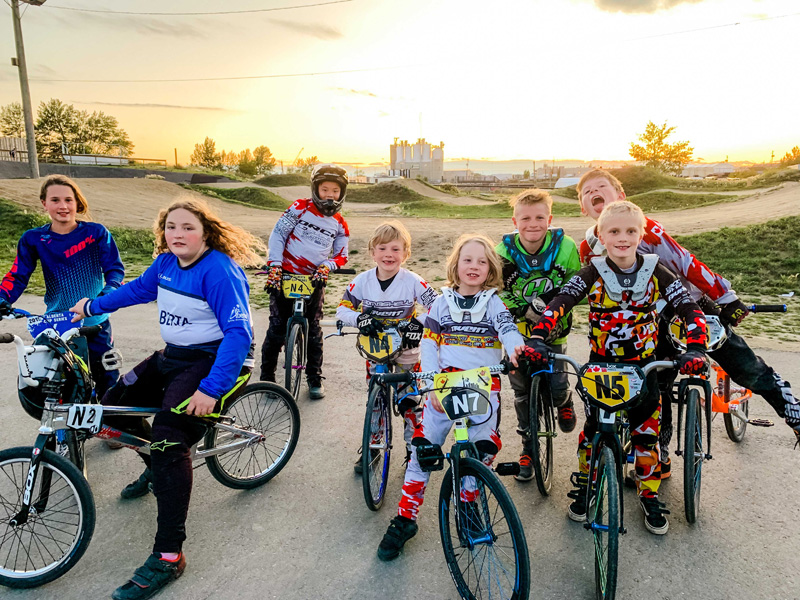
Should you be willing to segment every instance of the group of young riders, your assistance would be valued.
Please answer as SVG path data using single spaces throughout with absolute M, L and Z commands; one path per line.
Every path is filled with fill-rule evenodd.
M 70 310 L 86 324 L 101 324 L 100 331 L 88 339 L 92 373 L 103 404 L 161 407 L 153 422 L 123 416 L 115 425 L 152 440 L 143 474 L 121 492 L 124 499 L 155 493 L 159 522 L 151 555 L 111 597 L 120 600 L 146 599 L 183 573 L 186 563 L 182 549 L 192 484 L 190 450 L 203 434 L 188 416 L 214 414 L 247 380 L 254 365 L 254 335 L 245 267 L 260 266 L 268 253 L 267 289 L 272 290 L 268 330 L 262 346 L 260 379 L 273 382 L 293 303 L 279 294 L 283 273 L 310 275 L 318 283 L 306 307 L 309 326 L 307 377 L 311 399 L 324 398 L 321 320 L 327 275 L 348 262 L 349 228 L 341 213 L 348 186 L 347 172 L 334 165 L 321 165 L 312 175 L 311 198 L 298 200 L 277 220 L 267 246 L 243 229 L 220 220 L 202 201 L 183 198 L 161 212 L 155 222 L 155 261 L 141 276 L 123 285 L 124 268 L 112 235 L 104 226 L 88 221 L 88 204 L 75 182 L 60 174 L 45 179 L 39 197 L 52 222 L 22 234 L 15 262 L 0 284 L 0 313 L 9 313 L 39 262 L 45 278 L 47 312 Z M 664 299 L 669 315 L 678 314 L 687 331 L 687 351 L 677 356 L 682 374 L 700 373 L 706 366 L 706 314 L 721 314 L 728 330 L 728 342 L 710 354 L 737 383 L 763 396 L 800 439 L 800 407 L 788 384 L 732 330 L 749 313 L 726 279 L 710 270 L 626 198 L 621 183 L 608 171 L 597 169 L 584 174 L 577 186 L 582 213 L 596 220 L 579 245 L 552 224 L 552 200 L 547 192 L 527 189 L 512 200 L 514 230 L 497 244 L 481 233 L 461 235 L 446 260 L 447 282 L 439 294 L 418 275 L 402 267 L 411 254 L 411 235 L 399 221 L 381 223 L 367 245 L 376 267 L 359 275 L 349 284 L 337 309 L 337 318 L 370 337 L 390 326 L 401 332 L 403 351 L 397 361 L 399 370 L 458 371 L 499 363 L 505 353 L 516 368 L 522 359 L 543 364 L 549 352 L 564 353 L 575 304 L 588 301 L 590 360 L 641 365 L 676 354 L 663 337 L 655 304 Z M 670 473 L 671 412 L 659 395 L 672 381 L 651 374 L 643 402 L 629 412 L 638 492 L 647 530 L 660 536 L 669 530 L 665 507 L 658 497 L 659 483 Z M 402 407 L 408 464 L 398 509 L 377 549 L 379 559 L 392 561 L 418 530 L 416 521 L 430 473 L 421 470 L 416 454 L 417 446 L 443 443 L 452 425 L 433 393 L 406 399 Z M 102 356 L 114 347 L 108 313 L 156 300 L 164 346 L 122 377 L 103 368 Z M 510 375 L 521 441 L 519 482 L 532 480 L 532 441 L 528 417 L 528 378 L 520 367 Z M 567 516 L 583 522 L 591 439 L 596 425 L 588 412 L 578 439 L 578 466 Z M 498 428 L 500 377 L 492 377 L 490 418 L 472 428 L 470 435 L 485 464 L 490 465 L 502 446 Z M 561 431 L 571 432 L 577 423 L 567 374 L 557 364 L 551 386 Z M 367 363 L 367 379 L 375 368 Z

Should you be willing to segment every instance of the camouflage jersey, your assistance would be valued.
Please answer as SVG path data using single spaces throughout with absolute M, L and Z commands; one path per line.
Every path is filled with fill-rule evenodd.
M 589 318 L 590 324 L 589 338 L 592 352 L 611 362 L 637 361 L 651 357 L 655 352 L 658 325 L 656 303 L 661 298 L 668 302 L 687 326 L 687 347 L 694 349 L 705 349 L 707 334 L 705 319 L 702 312 L 675 275 L 661 264 L 656 265 L 647 283 L 643 297 L 634 301 L 628 292 L 623 292 L 623 301 L 613 301 L 605 287 L 605 283 L 596 266 L 590 263 L 576 274 L 550 303 L 532 333 L 545 338 L 561 316 L 567 314 L 582 298 L 587 297 L 590 310 Z M 637 265 L 629 274 L 633 275 L 641 269 L 644 261 L 642 255 L 637 255 Z M 617 274 L 623 273 L 612 261 L 605 259 L 612 271 Z
M 503 263 L 503 290 L 499 295 L 518 323 L 527 321 L 531 328 L 539 319 L 532 320 L 524 316 L 527 309 L 536 298 L 540 298 L 544 306 L 555 296 L 558 291 L 580 268 L 579 254 L 574 239 L 563 234 L 563 230 L 551 228 L 547 233 L 543 246 L 535 255 L 529 254 L 522 246 L 518 233 L 507 234 L 495 248 Z M 568 312 L 559 321 L 560 334 L 558 338 L 549 341 L 553 344 L 564 344 L 571 325 L 572 313 Z

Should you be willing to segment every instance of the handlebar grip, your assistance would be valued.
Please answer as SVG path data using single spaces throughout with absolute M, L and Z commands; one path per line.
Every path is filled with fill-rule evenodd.
M 0 335 L 0 343 L 12 343 L 14 340 L 14 335 L 10 333 L 3 333 L 1 334 Z
M 86 326 L 79 328 L 79 335 L 84 336 L 93 335 L 100 332 L 102 327 L 99 325 L 95 325 L 93 326 Z
M 752 312 L 757 313 L 765 312 L 782 313 L 787 312 L 788 308 L 786 304 L 778 304 L 774 305 L 752 305 L 747 308 Z
M 410 383 L 413 379 L 413 375 L 410 373 L 382 373 L 374 375 L 380 381 L 387 383 Z
M 350 268 L 346 268 L 342 269 L 337 269 L 332 271 L 331 273 L 340 274 L 344 275 L 346 274 L 353 275 L 354 275 L 358 272 L 354 269 Z

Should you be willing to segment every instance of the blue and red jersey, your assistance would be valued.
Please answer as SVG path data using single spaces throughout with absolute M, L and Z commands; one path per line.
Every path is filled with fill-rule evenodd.
M 79 221 L 76 228 L 68 234 L 59 234 L 52 231 L 50 224 L 26 231 L 18 241 L 17 255 L 13 265 L 0 284 L 0 297 L 13 304 L 23 293 L 38 262 L 41 263 L 46 289 L 44 299 L 48 312 L 66 311 L 83 297 L 94 298 L 120 286 L 124 277 L 124 267 L 117 247 L 109 231 L 102 224 Z M 106 314 L 85 319 L 84 325 L 94 325 L 107 320 Z

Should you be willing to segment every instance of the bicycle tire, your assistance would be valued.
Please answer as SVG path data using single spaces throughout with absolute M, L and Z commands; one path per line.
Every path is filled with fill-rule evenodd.
M 696 522 L 699 509 L 702 471 L 705 451 L 703 441 L 703 432 L 702 413 L 698 389 L 687 389 L 685 403 L 684 446 L 683 452 L 684 464 L 684 505 L 687 522 L 692 523 Z
M 620 491 L 614 454 L 608 446 L 602 445 L 600 451 L 596 469 L 596 482 L 593 486 L 587 509 L 587 522 L 593 535 L 596 594 L 597 600 L 611 600 L 615 597 L 617 584 L 619 531 L 621 510 L 620 499 Z
M 741 443 L 744 438 L 748 424 L 749 412 L 750 398 L 745 398 L 744 402 L 740 404 L 739 412 L 744 416 L 745 421 L 740 420 L 729 413 L 723 413 L 723 419 L 725 426 L 726 432 L 730 440 L 736 443 Z M 730 403 L 730 378 L 726 373 L 724 376 L 724 391 L 726 404 Z
M 70 570 L 80 559 L 88 547 L 94 531 L 96 514 L 93 495 L 87 482 L 78 469 L 69 460 L 49 450 L 43 450 L 36 483 L 31 496 L 34 500 L 27 522 L 13 529 L 9 524 L 10 517 L 19 513 L 33 449 L 32 447 L 17 447 L 0 451 L 0 506 L 5 516 L 0 525 L 0 585 L 22 589 L 36 587 L 55 580 Z
M 532 443 L 532 454 L 531 458 L 538 490 L 544 496 L 548 496 L 552 487 L 552 479 L 554 455 L 553 450 L 553 437 L 555 433 L 555 422 L 553 412 L 552 397 L 547 384 L 541 375 L 537 375 L 532 378 L 529 396 L 529 425 Z
M 470 599 L 490 597 L 501 599 L 528 599 L 530 591 L 530 563 L 527 544 L 521 521 L 509 493 L 493 472 L 478 460 L 471 458 L 462 458 L 459 465 L 460 479 L 457 489 L 461 490 L 462 482 L 475 491 L 466 493 L 475 498 L 472 502 L 459 502 L 459 508 L 453 511 L 450 503 L 454 500 L 452 467 L 448 470 L 441 485 L 439 503 L 439 522 L 442 545 L 448 567 L 461 598 Z M 484 535 L 490 539 L 481 540 Z
M 291 327 L 287 340 L 285 352 L 285 364 L 284 369 L 285 387 L 292 395 L 296 399 L 298 399 L 302 378 L 306 365 L 306 351 L 304 335 L 302 326 L 298 323 L 294 323 Z
M 390 404 L 385 396 L 386 390 L 383 386 L 375 384 L 370 386 L 362 435 L 362 452 L 361 456 L 362 472 L 362 484 L 365 502 L 370 510 L 375 511 L 380 509 L 384 500 L 387 486 L 391 453 L 392 432 Z
M 213 477 L 225 486 L 235 489 L 253 489 L 265 484 L 283 469 L 293 454 L 299 437 L 300 427 L 300 414 L 294 399 L 287 390 L 274 383 L 261 382 L 249 385 L 222 410 L 222 415 L 235 417 L 235 426 L 260 433 L 265 437 L 262 441 L 225 453 L 206 457 L 206 464 Z M 240 436 L 212 426 L 206 433 L 204 440 L 204 449 L 214 449 L 239 440 Z
M 65 440 L 69 453 L 68 457 L 71 463 L 81 472 L 84 477 L 88 480 L 88 471 L 85 453 L 85 437 L 74 430 L 70 429 L 65 431 Z

